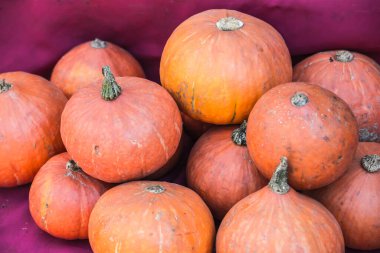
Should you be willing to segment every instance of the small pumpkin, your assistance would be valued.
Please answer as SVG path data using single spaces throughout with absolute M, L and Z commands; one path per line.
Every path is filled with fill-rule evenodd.
M 30 183 L 37 172 L 40 168 L 48 159 L 56 154 L 64 151 L 64 147 L 61 139 L 60 130 L 60 125 L 61 115 L 67 100 L 60 90 L 47 80 L 39 76 L 23 72 L 9 72 L 0 74 L 0 117 L 1 121 L 0 134 L 0 187 L 12 187 L 25 184 Z
M 342 229 L 346 245 L 348 247 L 361 250 L 367 250 L 380 249 L 380 199 L 379 195 L 380 189 L 380 144 L 368 142 L 360 142 L 355 157 L 348 170 L 343 176 L 333 183 L 321 189 L 311 192 L 311 195 L 329 209 L 338 221 Z
M 345 252 L 343 235 L 338 223 L 332 214 L 318 202 L 293 190 L 287 183 L 287 162 L 286 158 L 282 158 L 280 164 L 275 171 L 272 178 L 267 186 L 238 202 L 227 214 L 223 220 L 219 228 L 216 241 L 216 252 L 221 253 L 270 252 L 282 253 L 283 252 L 317 252 L 332 253 Z
M 181 113 L 182 120 L 183 122 L 183 126 L 184 130 L 188 133 L 193 140 L 196 140 L 209 129 L 213 126 L 212 124 L 204 123 L 204 122 L 192 119 L 191 117 L 182 112 Z
M 217 219 L 222 220 L 226 213 L 240 200 L 263 187 L 267 184 L 267 180 L 260 174 L 250 157 L 246 145 L 246 121 L 238 128 L 235 126 L 215 128 L 210 129 L 197 141 L 192 150 L 187 165 L 187 180 L 189 187 L 198 193 L 210 208 L 212 212 Z
M 113 252 L 142 252 L 146 253 L 155 252 L 212 253 L 215 229 L 211 213 L 204 202 L 196 193 L 185 187 L 172 183 L 148 181 L 134 181 L 117 186 L 106 192 L 96 204 L 90 216 L 89 229 L 89 239 L 91 247 L 94 253 Z
M 374 61 L 365 55 L 358 53 L 342 50 L 338 51 L 330 51 L 318 53 L 307 58 L 296 65 L 294 69 L 294 80 L 314 83 L 335 93 L 345 101 L 350 107 L 358 121 L 360 141 L 364 142 L 369 141 L 380 142 L 380 66 Z
M 53 236 L 58 238 L 70 240 L 77 239 L 88 239 L 88 223 L 91 211 L 99 197 L 104 193 L 109 186 L 104 183 L 85 174 L 70 157 L 66 152 L 53 157 L 40 169 L 32 183 L 29 194 L 29 209 L 32 217 L 38 227 Z
M 271 88 L 279 84 L 292 81 L 292 69 L 289 51 L 281 35 L 269 24 L 252 16 L 234 10 L 214 9 L 199 13 L 187 19 L 175 29 L 169 38 L 164 48 L 160 64 L 160 76 L 162 85 L 170 92 L 183 112 L 195 120 L 215 124 L 240 124 L 247 118 L 253 106 L 262 94 Z
M 328 185 L 340 177 L 347 169 L 354 157 L 358 142 L 358 129 L 356 119 L 347 104 L 333 93 L 316 85 L 299 82 L 279 85 L 266 93 L 258 102 L 253 109 L 249 117 L 247 129 L 247 144 L 250 154 L 259 170 L 266 178 L 270 178 L 276 165 L 276 161 L 282 156 L 287 156 L 289 160 L 289 184 L 296 189 L 315 189 Z
M 53 70 L 51 77 L 51 81 L 64 92 L 67 97 L 69 98 L 81 88 L 85 87 L 102 78 L 101 72 L 101 68 L 106 65 L 110 66 L 116 76 L 130 76 L 145 77 L 144 73 L 140 65 L 134 57 L 128 52 L 122 48 L 112 43 L 96 39 L 94 40 L 83 43 L 73 48 L 69 51 L 58 61 Z
M 155 172 L 165 165 L 174 154 L 179 144 L 182 132 L 182 123 L 179 110 L 175 102 L 166 90 L 159 85 L 148 80 L 136 77 L 119 77 L 115 78 L 108 67 L 103 67 L 104 81 L 82 89 L 72 96 L 65 108 L 62 115 L 61 132 L 63 140 L 69 154 L 87 174 L 106 182 L 115 183 L 143 178 Z

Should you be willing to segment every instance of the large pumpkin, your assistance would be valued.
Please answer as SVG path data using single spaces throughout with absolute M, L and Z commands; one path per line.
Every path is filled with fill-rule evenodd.
M 9 72 L 0 74 L 0 140 L 0 187 L 11 187 L 24 184 L 31 182 L 33 178 L 42 165 L 51 157 L 56 154 L 65 151 L 61 138 L 59 129 L 60 125 L 61 114 L 67 100 L 61 91 L 44 78 L 31 74 L 23 72 Z
M 341 253 L 345 252 L 343 236 L 339 225 L 332 214 L 318 202 L 293 190 L 287 183 L 287 163 L 285 158 L 282 158 L 280 164 L 277 168 L 268 186 L 250 195 L 239 202 L 229 211 L 223 220 L 218 231 L 216 242 L 216 253 L 244 253 L 248 252 L 267 253 L 283 253 L 304 252 L 313 253 L 317 252 L 330 253 Z
M 70 157 L 66 152 L 53 157 L 40 169 L 32 183 L 29 194 L 29 210 L 37 226 L 53 236 L 64 239 L 84 239 L 88 238 L 88 221 L 93 207 L 98 199 L 106 190 L 108 186 L 101 182 L 85 174 Z
M 58 62 L 54 68 L 51 77 L 51 81 L 63 91 L 67 97 L 71 97 L 78 90 L 89 85 L 97 79 L 101 79 L 101 68 L 105 65 L 109 65 L 116 76 L 131 76 L 144 77 L 144 73 L 140 65 L 132 55 L 125 50 L 109 42 L 98 40 L 100 39 L 95 39 L 95 40 L 83 43 L 73 48 L 64 55 Z
M 62 138 L 68 152 L 83 170 L 90 175 L 103 181 L 114 183 L 146 177 L 161 168 L 174 154 L 179 144 L 182 131 L 182 123 L 180 113 L 176 104 L 167 91 L 157 84 L 142 78 L 134 77 L 120 77 L 115 79 L 108 67 L 103 67 L 105 77 L 102 84 L 101 80 L 95 84 L 80 90 L 69 100 L 62 114 L 61 130 Z
M 345 101 L 350 107 L 358 121 L 360 141 L 375 141 L 380 142 L 380 66 L 374 61 L 368 57 L 362 54 L 345 51 L 329 51 L 320 53 L 310 56 L 295 66 L 294 71 L 294 80 L 309 82 L 319 85 L 335 93 Z
M 260 189 L 266 185 L 267 181 L 258 171 L 249 155 L 245 140 L 246 122 L 236 129 L 236 126 L 213 128 L 207 132 L 197 141 L 192 150 L 187 165 L 187 181 L 189 186 L 199 194 L 210 208 L 216 218 L 221 220 L 232 206 L 251 193 Z
M 347 104 L 341 99 L 331 92 L 318 86 L 300 82 L 298 83 L 289 83 L 278 86 L 267 92 L 258 102 L 253 109 L 249 117 L 247 129 L 247 143 L 250 154 L 259 170 L 265 177 L 270 178 L 278 160 L 282 156 L 287 156 L 289 160 L 289 181 L 291 186 L 297 189 L 315 189 L 325 186 L 339 178 L 347 169 L 354 157 L 358 142 L 358 131 L 356 119 Z
M 114 187 L 103 195 L 96 204 L 90 217 L 89 228 L 89 240 L 94 253 L 117 252 L 129 252 L 154 253 L 158 252 L 173 253 L 212 253 L 215 229 L 211 213 L 206 205 L 198 195 L 189 189 L 179 185 L 165 182 L 143 181 L 135 181 Z
M 312 196 L 314 197 L 328 208 L 337 219 L 342 229 L 346 245 L 351 248 L 365 250 L 380 249 L 380 198 L 379 194 L 380 190 L 380 144 L 377 143 L 361 142 L 358 147 L 354 161 L 350 165 L 348 171 L 340 179 L 324 188 L 312 192 Z
M 177 27 L 166 43 L 162 56 L 160 66 L 160 76 L 162 85 L 172 94 L 182 111 L 194 119 L 215 124 L 235 124 L 240 123 L 247 118 L 253 106 L 260 96 L 275 85 L 291 81 L 292 77 L 292 70 L 290 54 L 282 37 L 272 26 L 261 20 L 238 11 L 218 9 L 205 11 L 192 16 Z

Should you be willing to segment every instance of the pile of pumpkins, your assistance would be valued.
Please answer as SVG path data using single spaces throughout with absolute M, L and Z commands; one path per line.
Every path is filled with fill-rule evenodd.
M 51 82 L 32 74 L 17 72 L 0 74 L 0 161 L 0 187 L 12 187 L 32 182 L 29 198 L 30 212 L 37 225 L 51 235 L 65 239 L 88 239 L 94 252 L 212 252 L 215 244 L 216 253 L 261 252 L 344 252 L 345 247 L 367 250 L 380 248 L 380 105 L 380 67 L 367 56 L 349 51 L 331 51 L 318 53 L 305 59 L 292 68 L 291 57 L 283 38 L 272 26 L 252 16 L 234 10 L 208 10 L 192 16 L 176 28 L 165 45 L 160 64 L 161 85 L 145 79 L 141 66 L 128 52 L 111 43 L 96 39 L 73 48 L 59 60 L 52 73 Z M 187 132 L 198 139 L 191 151 L 186 170 L 189 188 L 172 183 L 153 181 L 176 165 L 183 135 L 183 124 Z M 221 221 L 217 233 L 213 219 Z

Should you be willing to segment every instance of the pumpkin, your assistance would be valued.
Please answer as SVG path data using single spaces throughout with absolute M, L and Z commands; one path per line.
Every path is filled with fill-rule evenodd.
M 246 145 L 246 122 L 243 122 L 241 126 L 236 129 L 236 126 L 213 128 L 208 131 L 197 141 L 192 150 L 187 165 L 187 180 L 189 187 L 198 193 L 209 207 L 216 218 L 222 220 L 226 213 L 240 200 L 263 187 L 267 184 L 267 180 L 260 174 L 250 157 Z
M 211 213 L 204 202 L 196 193 L 185 187 L 172 183 L 148 181 L 134 181 L 117 186 L 106 192 L 96 204 L 91 214 L 89 224 L 89 239 L 91 247 L 94 253 L 113 252 L 142 252 L 146 253 L 155 252 L 212 253 L 215 229 Z
M 337 219 L 342 229 L 345 241 L 347 247 L 362 250 L 380 249 L 380 198 L 379 194 L 380 190 L 380 144 L 368 142 L 360 142 L 355 157 L 348 170 L 344 175 L 335 182 L 321 189 L 315 190 L 310 194 L 328 208 Z
M 60 135 L 60 120 L 63 109 L 67 100 L 61 91 L 44 78 L 31 74 L 23 72 L 10 72 L 0 74 L 0 117 L 1 121 L 0 134 L 0 187 L 12 187 L 25 184 L 30 183 L 37 172 L 40 168 L 48 159 L 56 154 L 64 151 L 64 147 Z
M 104 80 L 80 90 L 71 97 L 62 114 L 61 131 L 63 141 L 68 152 L 83 170 L 88 174 L 105 182 L 116 183 L 143 178 L 159 170 L 174 154 L 180 141 L 182 130 L 182 123 L 179 110 L 175 102 L 166 90 L 159 85 L 148 80 L 136 77 L 119 77 L 115 78 L 108 67 L 103 67 Z
M 53 236 L 64 239 L 84 239 L 88 238 L 88 223 L 91 211 L 99 197 L 105 192 L 108 186 L 101 182 L 85 174 L 70 157 L 66 152 L 53 157 L 40 169 L 32 183 L 29 194 L 29 209 L 33 219 L 39 228 Z
M 69 98 L 81 88 L 85 87 L 93 83 L 97 79 L 101 79 L 101 68 L 105 65 L 110 66 L 116 76 L 130 76 L 145 77 L 141 66 L 133 56 L 125 50 L 120 47 L 108 42 L 97 39 L 83 43 L 73 48 L 69 51 L 58 61 L 53 70 L 51 77 L 51 81 L 64 92 L 67 97 Z
M 249 117 L 247 129 L 247 144 L 249 152 L 259 170 L 266 178 L 270 178 L 276 165 L 276 161 L 282 156 L 287 156 L 289 160 L 289 182 L 291 186 L 299 190 L 320 188 L 331 183 L 340 177 L 347 169 L 354 157 L 358 142 L 358 129 L 356 119 L 347 104 L 333 93 L 316 85 L 299 82 L 284 84 L 276 87 L 267 92 L 258 102 L 253 109 Z
M 216 252 L 220 253 L 271 252 L 281 253 L 284 252 L 307 252 L 312 253 L 317 252 L 332 253 L 345 252 L 344 243 L 342 232 L 337 221 L 329 211 L 318 202 L 293 190 L 287 183 L 287 162 L 286 158 L 282 158 L 280 164 L 275 171 L 272 178 L 267 186 L 260 190 L 251 194 L 236 204 L 227 214 L 223 220 L 219 228 L 216 241 Z
M 188 146 L 192 146 L 192 142 L 189 136 L 184 132 L 182 132 L 182 134 L 179 145 L 176 151 L 172 157 L 168 160 L 166 164 L 159 169 L 159 170 L 145 178 L 145 179 L 150 180 L 155 180 L 160 178 L 164 176 L 175 167 L 177 166 L 180 161 L 180 160 L 187 152 Z
M 346 51 L 330 51 L 323 52 L 310 56 L 295 66 L 294 71 L 294 80 L 314 83 L 335 93 L 345 101 L 350 107 L 358 121 L 360 142 L 373 141 L 380 142 L 380 66 L 374 61 L 368 57 L 362 54 Z
M 190 117 L 184 113 L 182 112 L 181 111 L 181 115 L 183 123 L 183 127 L 186 132 L 190 135 L 193 140 L 196 140 L 209 129 L 214 125 L 206 123 L 205 123 L 201 121 L 195 120 Z
M 282 37 L 272 26 L 261 20 L 251 16 L 234 10 L 214 9 L 199 13 L 186 20 L 176 28 L 169 38 L 164 48 L 160 64 L 160 77 L 162 85 L 170 92 L 183 112 L 195 120 L 215 124 L 240 124 L 247 118 L 253 106 L 262 94 L 276 85 L 292 81 L 292 69 L 289 51 Z

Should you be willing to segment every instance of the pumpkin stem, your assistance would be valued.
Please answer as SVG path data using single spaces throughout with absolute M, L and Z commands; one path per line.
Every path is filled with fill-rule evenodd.
M 246 146 L 246 132 L 247 122 L 248 121 L 244 120 L 240 127 L 234 130 L 233 129 L 232 136 L 231 135 L 233 142 L 237 145 L 242 146 Z
M 153 186 L 149 186 L 145 188 L 145 191 L 156 194 L 159 194 L 167 190 L 162 186 L 160 185 L 151 185 Z
M 3 93 L 7 92 L 12 86 L 12 84 L 6 82 L 5 79 L 1 79 L 3 80 L 0 80 L 0 94 Z
M 216 26 L 219 30 L 224 31 L 232 31 L 240 29 L 244 24 L 244 22 L 234 17 L 225 17 L 220 19 L 219 19 L 216 24 Z
M 109 66 L 104 66 L 102 69 L 102 73 L 104 77 L 102 89 L 102 98 L 107 101 L 115 100 L 121 93 L 121 88 L 117 83 L 114 76 L 111 71 Z
M 301 107 L 302 107 L 307 104 L 309 100 L 307 95 L 301 92 L 297 92 L 292 96 L 291 101 L 291 102 L 294 106 Z
M 337 51 L 334 58 L 336 58 L 334 59 L 340 62 L 351 62 L 353 60 L 354 56 L 351 52 L 344 50 L 340 50 L 342 51 Z
M 372 173 L 380 171 L 380 156 L 376 154 L 371 154 L 373 155 L 367 155 L 363 157 L 362 156 L 361 163 L 362 166 L 367 172 Z
M 75 171 L 81 171 L 81 169 L 76 163 L 74 160 L 69 160 L 66 164 L 66 169 L 72 172 Z
M 97 38 L 94 39 L 96 40 L 91 41 L 90 45 L 92 46 L 90 47 L 97 48 L 105 48 L 107 46 L 107 42 L 101 40 Z
M 272 191 L 278 194 L 285 194 L 290 190 L 290 186 L 288 184 L 288 176 L 287 178 L 288 171 L 287 173 L 288 165 L 287 158 L 285 157 L 281 157 L 280 162 L 280 163 L 273 174 L 273 175 L 269 183 L 269 186 Z

